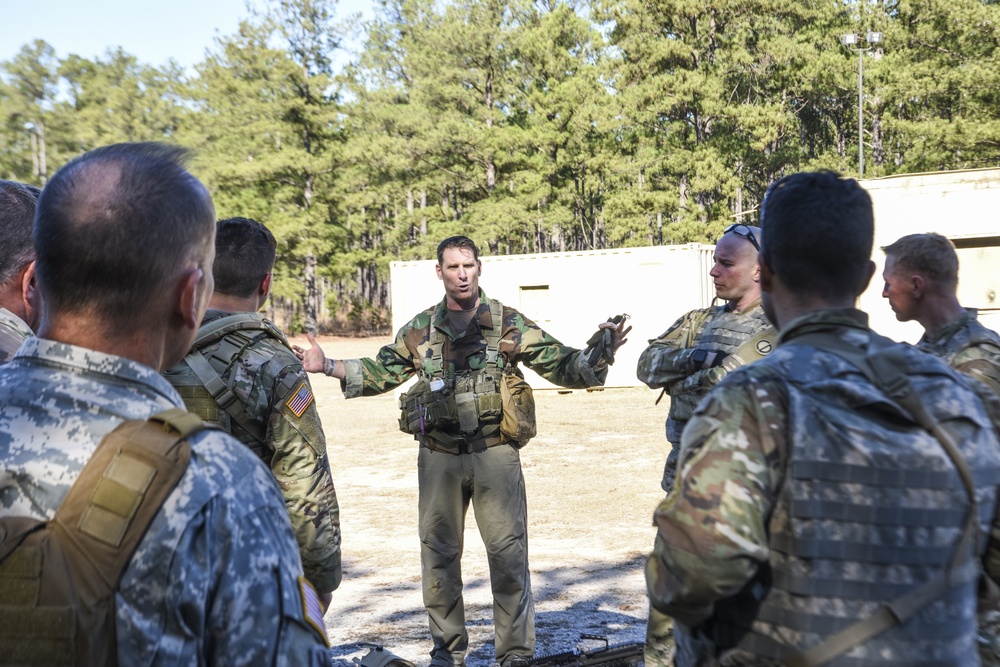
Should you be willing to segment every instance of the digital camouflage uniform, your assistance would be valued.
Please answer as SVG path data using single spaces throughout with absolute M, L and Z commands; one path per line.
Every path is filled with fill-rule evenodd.
M 306 619 L 300 586 L 301 564 L 279 489 L 264 466 L 230 437 L 213 429 L 192 435 L 190 465 L 154 519 L 122 576 L 115 599 L 119 665 L 329 665 L 325 638 Z M 145 419 L 156 412 L 184 405 L 173 388 L 154 370 L 130 360 L 35 337 L 0 372 L 0 514 L 50 519 L 102 438 L 125 419 Z M 322 616 L 314 613 L 312 618 L 322 626 Z
M 778 334 L 768 321 L 758 300 L 740 313 L 733 312 L 728 304 L 691 311 L 680 318 L 661 336 L 652 340 L 640 356 L 637 367 L 637 378 L 653 389 L 664 388 L 671 398 L 666 426 L 666 437 L 671 446 L 665 465 L 661 486 L 666 493 L 671 490 L 676 472 L 682 432 L 699 402 L 733 369 L 770 351 Z M 647 624 L 645 662 L 648 667 L 662 667 L 669 664 L 673 645 L 673 624 L 671 619 L 650 606 Z M 698 349 L 721 352 L 727 355 L 722 364 L 708 369 L 695 369 L 693 356 Z
M 452 452 L 452 445 L 437 441 L 432 433 L 414 435 L 421 444 L 418 456 L 419 508 L 423 594 L 433 640 L 432 665 L 463 665 L 468 643 L 462 594 L 461 565 L 465 514 L 471 500 L 487 551 L 494 602 L 495 649 L 498 662 L 532 654 L 535 646 L 534 618 L 528 562 L 525 490 L 517 443 L 509 443 L 502 435 L 484 436 L 491 428 L 481 424 L 478 432 L 469 438 L 470 446 Z M 574 389 L 604 384 L 607 368 L 595 373 L 579 350 L 563 345 L 513 308 L 503 307 L 502 324 L 493 322 L 488 297 L 480 290 L 480 305 L 466 332 L 452 332 L 445 300 L 421 313 L 400 329 L 393 343 L 382 348 L 375 358 L 344 360 L 346 375 L 343 384 L 346 398 L 382 394 L 402 384 L 417 372 L 417 363 L 431 358 L 430 329 L 432 325 L 445 335 L 441 361 L 445 374 L 486 368 L 486 340 L 482 330 L 502 326 L 499 351 L 508 364 L 523 363 L 550 382 Z
M 210 423 L 216 423 L 246 445 L 269 466 L 282 491 L 299 547 L 306 576 L 319 593 L 330 592 L 339 586 L 342 576 L 339 507 L 331 474 L 323 429 L 306 372 L 283 338 L 278 340 L 263 329 L 244 329 L 225 336 L 232 345 L 224 347 L 222 338 L 201 348 L 202 355 L 216 366 L 222 381 L 236 395 L 247 423 L 257 433 L 252 433 L 234 420 L 204 391 L 186 359 L 164 374 L 181 395 L 188 408 Z M 210 309 L 203 319 L 202 328 L 230 314 Z M 241 350 L 235 359 L 226 356 L 229 350 Z
M 34 334 L 25 322 L 5 308 L 0 308 L 0 364 L 7 363 L 25 340 Z
M 730 374 L 699 406 L 683 435 L 678 481 L 654 514 L 659 533 L 645 572 L 651 603 L 677 620 L 678 665 L 773 665 L 790 650 L 808 649 L 945 571 L 953 575 L 951 586 L 913 616 L 827 663 L 829 667 L 921 664 L 952 667 L 977 665 L 975 612 L 979 557 L 985 553 L 988 573 L 995 578 L 1000 572 L 995 509 L 1000 470 L 1000 449 L 984 402 L 959 376 L 940 361 L 901 344 L 891 344 L 906 361 L 897 371 L 905 375 L 935 421 L 949 425 L 974 480 L 978 503 L 979 554 L 962 553 L 955 570 L 948 567 L 970 506 L 956 467 L 936 438 L 913 422 L 848 360 L 827 350 L 817 336 L 864 351 L 872 335 L 863 312 L 847 309 L 815 311 L 788 324 L 771 356 Z

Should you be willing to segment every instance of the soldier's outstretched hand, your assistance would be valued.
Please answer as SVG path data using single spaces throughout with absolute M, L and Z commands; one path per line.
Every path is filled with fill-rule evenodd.
M 626 323 L 629 318 L 627 314 L 610 320 L 599 325 L 599 329 L 613 329 L 612 352 L 616 352 L 627 340 L 627 335 L 632 329 L 631 324 L 626 328 Z M 617 322 L 613 321 L 616 319 L 620 321 Z
M 321 373 L 325 371 L 326 365 L 326 359 L 325 354 L 312 333 L 306 333 L 306 336 L 311 346 L 308 350 L 297 345 L 292 345 L 292 349 L 297 358 L 301 361 L 305 370 L 311 373 Z

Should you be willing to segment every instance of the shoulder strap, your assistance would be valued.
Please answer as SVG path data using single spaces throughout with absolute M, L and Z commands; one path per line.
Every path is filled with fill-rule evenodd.
M 860 370 L 868 380 L 880 388 L 918 423 L 936 438 L 951 460 L 958 472 L 969 500 L 969 505 L 962 533 L 955 547 L 948 569 L 905 595 L 886 604 L 871 616 L 849 626 L 808 650 L 785 659 L 787 667 L 816 667 L 827 663 L 853 648 L 906 621 L 927 605 L 945 594 L 955 585 L 953 578 L 962 560 L 975 549 L 978 514 L 978 505 L 973 477 L 952 435 L 935 420 L 901 368 L 898 357 L 890 350 L 895 343 L 889 339 L 872 332 L 867 353 L 837 337 L 821 334 L 809 334 L 799 337 L 796 341 L 814 340 L 821 348 L 839 356 Z
M 482 331 L 487 343 L 487 367 L 491 369 L 503 368 L 505 364 L 503 358 L 499 353 L 499 344 L 503 330 L 503 304 L 498 300 L 490 298 L 489 303 L 492 325 L 491 329 Z M 429 344 L 431 354 L 429 358 L 431 369 L 443 369 L 443 353 L 444 339 L 440 331 L 434 326 L 432 321 L 430 325 Z M 424 363 L 418 363 L 418 371 L 422 370 Z
M 202 325 L 193 344 L 193 349 L 200 349 L 232 332 L 243 330 L 259 330 L 264 331 L 287 347 L 289 347 L 286 337 L 277 327 L 260 313 L 254 312 L 242 312 L 232 314 Z
M 230 417 L 259 442 L 264 442 L 265 433 L 246 417 L 243 404 L 235 393 L 231 390 L 205 356 L 201 350 L 210 344 L 234 332 L 246 330 L 261 330 L 288 347 L 288 342 L 278 328 L 259 313 L 244 312 L 231 315 L 213 321 L 201 327 L 191 350 L 184 360 L 189 366 L 215 401 Z M 234 359 L 243 349 L 239 347 L 233 354 Z
M 9 517 L 0 520 L 0 536 L 3 543 L 0 571 L 0 638 L 7 659 L 17 664 L 115 664 L 114 615 L 113 595 L 132 555 L 165 501 L 187 469 L 191 457 L 188 436 L 206 426 L 195 415 L 174 408 L 143 420 L 126 420 L 103 438 L 49 522 Z M 47 533 L 18 550 L 24 539 L 39 528 L 48 528 Z M 42 649 L 35 638 L 45 637 Z
M 492 369 L 501 368 L 504 366 L 504 360 L 499 354 L 499 344 L 503 329 L 503 305 L 498 299 L 490 299 L 489 304 L 492 324 L 492 328 L 484 333 L 487 343 L 487 366 Z
M 207 426 L 197 416 L 178 407 L 154 415 L 146 420 L 129 420 L 122 423 L 102 440 L 56 512 L 54 521 L 88 551 L 99 551 L 108 557 L 109 567 L 102 574 L 105 581 L 114 586 L 129 559 L 163 502 L 186 471 L 190 458 L 190 446 L 186 438 Z

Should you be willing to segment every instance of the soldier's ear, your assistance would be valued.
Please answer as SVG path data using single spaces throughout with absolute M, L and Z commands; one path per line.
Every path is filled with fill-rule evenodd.
M 439 280 L 443 280 L 443 276 L 441 267 L 440 263 L 439 263 L 435 265 L 436 273 Z
M 773 289 L 773 283 L 775 279 L 775 275 L 771 269 L 767 264 L 763 253 L 758 253 L 758 273 L 760 286 L 762 291 L 770 293 Z
M 179 281 L 176 308 L 186 327 L 192 329 L 196 329 L 200 326 L 208 301 L 211 297 L 211 286 L 207 284 L 205 271 L 202 267 L 192 266 L 181 276 Z
M 265 300 L 269 294 L 273 276 L 273 272 L 268 272 L 262 280 L 259 286 L 258 291 L 261 300 Z

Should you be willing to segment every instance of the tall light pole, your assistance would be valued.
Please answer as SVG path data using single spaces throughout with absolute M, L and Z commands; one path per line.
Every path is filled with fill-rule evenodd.
M 851 33 L 841 35 L 840 42 L 850 50 L 857 53 L 859 58 L 858 77 L 858 126 L 859 158 L 859 179 L 863 177 L 864 169 L 863 146 L 863 61 L 864 53 L 873 49 L 875 44 L 880 43 L 882 39 L 882 33 L 869 31 L 863 36 Z M 871 45 L 867 47 L 856 46 L 863 40 Z

